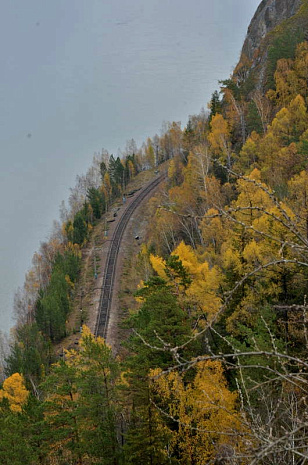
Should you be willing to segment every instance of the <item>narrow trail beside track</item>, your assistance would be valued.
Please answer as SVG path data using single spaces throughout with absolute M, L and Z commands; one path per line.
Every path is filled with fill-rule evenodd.
M 109 244 L 104 268 L 102 284 L 99 302 L 97 312 L 96 323 L 94 332 L 96 336 L 102 336 L 113 346 L 113 339 L 110 334 L 112 331 L 110 321 L 113 316 L 112 314 L 115 310 L 114 302 L 116 299 L 117 288 L 116 281 L 119 277 L 119 253 L 121 249 L 123 236 L 130 220 L 136 209 L 146 200 L 150 197 L 158 186 L 165 178 L 166 174 L 161 174 L 147 184 L 144 188 L 139 191 L 134 193 L 133 197 L 127 201 L 127 204 L 121 215 L 116 219 L 117 223 L 109 240 Z

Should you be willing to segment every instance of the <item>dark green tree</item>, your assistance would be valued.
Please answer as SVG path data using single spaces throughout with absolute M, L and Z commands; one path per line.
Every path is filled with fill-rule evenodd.
M 125 363 L 128 374 L 128 385 L 126 398 L 130 405 L 131 414 L 124 445 L 125 461 L 130 464 L 139 463 L 155 465 L 162 465 L 170 462 L 165 453 L 166 441 L 164 432 L 158 427 L 157 418 L 157 410 L 153 402 L 148 376 L 149 370 L 157 367 L 164 368 L 176 363 L 168 347 L 175 347 L 187 342 L 191 334 L 191 325 L 186 310 L 180 307 L 173 292 L 173 286 L 169 287 L 162 278 L 153 276 L 137 294 L 144 300 L 138 313 L 129 319 L 128 324 L 134 331 L 127 344 L 131 354 L 127 359 Z M 175 256 L 170 268 L 174 274 L 181 275 L 183 270 L 179 265 Z M 189 357 L 196 348 L 191 346 L 190 348 L 185 348 L 180 356 Z M 183 276 L 184 282 L 187 276 Z M 143 447 L 139 448 L 142 442 Z
M 219 94 L 217 90 L 215 90 L 212 95 L 209 106 L 210 112 L 209 120 L 210 120 L 218 113 L 222 113 L 222 104 L 220 100 Z
M 70 251 L 67 251 L 63 254 L 58 254 L 55 260 L 49 284 L 45 290 L 41 290 L 39 294 L 39 298 L 36 305 L 35 318 L 39 329 L 53 341 L 58 341 L 65 336 L 66 332 L 65 324 L 70 308 L 70 298 L 72 291 L 72 285 L 76 280 L 78 276 L 80 267 L 80 257 Z
M 37 387 L 43 376 L 47 371 L 53 359 L 53 350 L 50 342 L 42 333 L 35 322 L 31 324 L 26 324 L 16 329 L 16 339 L 11 348 L 10 353 L 6 361 L 6 374 L 9 376 L 17 372 L 24 375 L 27 387 L 29 390 L 33 389 L 33 385 Z
M 31 443 L 31 431 L 29 428 L 30 425 L 27 416 L 23 413 L 15 413 L 10 410 L 7 400 L 5 398 L 0 404 L 0 461 L 1 465 L 33 465 L 34 463 L 38 463 L 38 451 Z
M 82 245 L 87 238 L 88 232 L 87 225 L 83 215 L 82 212 L 77 212 L 74 218 L 73 225 L 73 231 L 72 242 L 75 244 Z
M 56 454 L 66 457 L 67 463 L 71 463 L 71 459 L 77 465 L 83 465 L 84 445 L 81 433 L 82 429 L 81 418 L 79 414 L 78 373 L 77 367 L 61 360 L 54 368 L 42 386 L 45 397 L 43 408 L 45 420 L 45 441 L 51 455 Z
M 81 434 L 86 445 L 86 453 L 96 458 L 101 465 L 118 465 L 121 461 L 121 447 L 123 440 L 121 428 L 121 405 L 119 401 L 119 383 L 120 371 L 118 361 L 114 358 L 111 348 L 105 344 L 104 340 L 100 338 L 96 339 L 85 327 L 82 338 L 82 347 L 80 359 L 80 376 L 78 382 L 81 395 L 80 400 L 80 414 L 86 426 Z
M 87 463 L 90 457 L 93 462 L 103 465 L 119 465 L 121 454 L 121 437 L 119 429 L 120 422 L 118 389 L 119 379 L 119 365 L 113 356 L 111 350 L 101 338 L 96 339 L 84 326 L 79 351 L 69 351 L 64 359 L 56 365 L 42 386 L 46 399 L 43 404 L 45 422 L 46 440 L 51 455 L 56 451 L 73 463 L 81 465 Z
M 107 171 L 107 167 L 105 162 L 103 160 L 100 164 L 100 171 L 102 182 L 104 179 L 105 174 Z
M 105 199 L 102 193 L 97 189 L 93 187 L 92 187 L 88 189 L 87 193 L 87 197 L 92 208 L 93 212 L 94 219 L 100 219 L 102 215 L 105 210 Z
M 262 121 L 261 119 L 255 103 L 252 100 L 249 104 L 248 108 L 247 121 L 247 130 L 249 135 L 252 131 L 256 131 L 259 134 L 263 134 L 263 130 Z
M 114 195 L 118 195 L 120 191 L 121 186 L 123 187 L 124 180 L 125 174 L 125 169 L 119 157 L 115 159 L 112 154 L 110 157 L 109 163 L 108 170 L 110 177 L 111 182 L 113 189 L 113 193 Z

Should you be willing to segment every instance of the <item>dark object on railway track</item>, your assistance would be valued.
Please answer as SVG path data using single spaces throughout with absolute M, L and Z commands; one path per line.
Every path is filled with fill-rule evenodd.
M 137 192 L 141 190 L 141 188 L 140 188 L 133 190 L 127 193 L 126 196 L 126 197 L 130 197 L 132 196 Z

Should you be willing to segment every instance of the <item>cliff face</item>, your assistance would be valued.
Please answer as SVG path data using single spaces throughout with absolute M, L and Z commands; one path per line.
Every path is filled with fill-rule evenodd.
M 251 60 L 253 60 L 256 52 L 260 46 L 263 38 L 278 25 L 285 20 L 293 16 L 298 10 L 303 0 L 263 0 L 260 4 L 249 26 L 246 39 L 243 46 L 242 53 L 246 55 Z
M 267 87 L 268 73 L 268 50 L 272 45 L 274 39 L 283 34 L 295 40 L 299 29 L 303 32 L 302 37 L 308 28 L 308 0 L 262 0 L 249 26 L 246 38 L 243 46 L 239 63 L 235 69 L 233 75 L 238 84 L 242 85 L 248 80 L 253 81 L 253 88 L 263 91 Z M 280 56 L 286 58 L 288 58 L 292 56 Z M 305 9 L 300 8 L 305 5 Z

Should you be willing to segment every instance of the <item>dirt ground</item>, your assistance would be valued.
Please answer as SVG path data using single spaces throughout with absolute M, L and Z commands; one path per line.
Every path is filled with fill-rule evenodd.
M 86 324 L 94 334 L 97 319 L 99 302 L 108 250 L 115 228 L 125 209 L 139 192 L 136 192 L 132 197 L 128 197 L 125 204 L 120 201 L 115 202 L 108 213 L 104 216 L 92 230 L 88 244 L 83 250 L 83 257 L 80 277 L 76 285 L 76 290 L 72 305 L 72 311 L 67 322 L 67 331 L 68 335 L 57 348 L 58 355 L 64 349 L 74 348 L 78 343 L 82 324 Z M 124 232 L 118 256 L 115 278 L 106 339 L 113 349 L 114 353 L 118 353 L 122 337 L 121 320 L 127 315 L 129 302 L 133 300 L 131 286 L 137 286 L 138 278 L 130 269 L 135 258 L 139 252 L 149 218 L 147 205 L 149 200 L 160 187 L 154 189 L 134 212 Z M 127 189 L 127 192 L 142 188 L 156 176 L 153 171 L 146 171 L 137 176 Z M 140 239 L 135 239 L 136 235 Z

